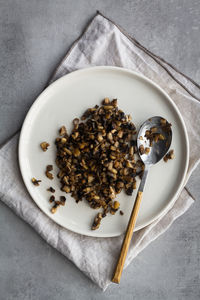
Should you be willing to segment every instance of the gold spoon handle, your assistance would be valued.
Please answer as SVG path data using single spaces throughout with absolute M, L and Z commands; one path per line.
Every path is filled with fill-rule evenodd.
M 121 250 L 117 265 L 115 271 L 114 275 L 112 279 L 112 282 L 117 283 L 119 283 L 123 269 L 125 261 L 129 247 L 131 239 L 133 234 L 133 230 L 135 226 L 136 221 L 139 210 L 140 205 L 142 198 L 144 185 L 145 183 L 148 171 L 148 169 L 147 168 L 144 172 L 143 178 L 142 179 L 140 185 L 135 202 L 133 208 L 129 221 L 128 225 L 124 239 Z

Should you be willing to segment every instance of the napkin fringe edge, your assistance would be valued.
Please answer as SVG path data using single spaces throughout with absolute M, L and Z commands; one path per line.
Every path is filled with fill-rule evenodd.
M 149 50 L 140 43 L 133 37 L 128 34 L 121 26 L 117 24 L 109 18 L 103 15 L 101 12 L 97 11 L 97 15 L 99 15 L 106 19 L 117 27 L 131 42 L 135 44 L 146 53 L 160 65 L 174 80 L 194 98 L 199 101 L 200 101 L 200 98 L 195 96 L 191 91 L 186 88 L 184 84 L 183 84 L 173 76 L 173 75 L 159 60 L 166 64 L 173 69 L 178 73 L 183 76 L 192 83 L 198 88 L 200 89 L 200 85 L 197 83 L 192 79 L 191 78 L 180 71 L 174 66 L 168 62 L 166 61 L 161 57 L 155 54 Z M 93 19 L 92 20 L 97 16 L 95 15 Z M 82 36 L 81 34 L 80 39 Z

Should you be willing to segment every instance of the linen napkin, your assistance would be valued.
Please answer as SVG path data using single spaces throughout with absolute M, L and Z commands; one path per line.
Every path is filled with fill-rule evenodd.
M 185 121 L 188 132 L 190 143 L 190 156 L 189 167 L 186 182 L 200 159 L 200 103 L 197 101 L 200 96 L 200 86 L 184 75 L 179 72 L 172 66 L 159 57 L 150 52 L 142 46 L 134 39 L 127 35 L 121 28 L 98 12 L 81 36 L 74 44 L 54 73 L 49 83 L 72 71 L 90 66 L 109 65 L 124 67 L 138 72 L 146 76 L 155 82 L 163 88 L 177 105 Z M 74 233 L 61 227 L 48 218 L 36 205 L 29 195 L 20 176 L 17 157 L 17 147 L 19 134 L 17 134 L 5 145 L 0 149 L 0 198 L 6 204 L 18 215 L 33 227 L 46 241 L 69 259 L 92 280 L 104 290 L 111 283 L 111 279 L 118 256 L 123 238 L 123 236 L 112 238 L 98 238 L 88 237 Z M 132 240 L 126 261 L 125 267 L 151 242 L 168 229 L 175 219 L 184 213 L 194 201 L 185 188 L 184 188 L 172 208 L 163 216 L 148 226 L 135 233 Z

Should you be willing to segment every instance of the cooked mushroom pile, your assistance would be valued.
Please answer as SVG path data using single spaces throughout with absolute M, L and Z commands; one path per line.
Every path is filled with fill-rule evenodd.
M 113 199 L 124 189 L 127 195 L 132 195 L 133 190 L 136 189 L 136 175 L 142 175 L 143 169 L 143 163 L 135 154 L 137 153 L 136 146 L 136 142 L 134 138 L 136 131 L 135 125 L 131 121 L 131 116 L 126 114 L 117 107 L 117 99 L 111 101 L 106 97 L 103 102 L 102 106 L 96 106 L 87 110 L 81 118 L 82 122 L 77 118 L 73 120 L 73 130 L 69 136 L 66 129 L 63 125 L 59 132 L 61 136 L 56 139 L 57 154 L 56 163 L 60 170 L 58 176 L 61 182 L 61 190 L 67 193 L 71 193 L 72 197 L 78 202 L 85 198 L 88 202 L 91 208 L 97 209 L 103 207 L 103 218 L 109 212 L 113 215 L 119 208 L 119 203 Z

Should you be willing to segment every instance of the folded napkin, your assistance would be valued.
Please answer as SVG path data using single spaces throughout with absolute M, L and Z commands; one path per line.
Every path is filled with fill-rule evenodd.
M 200 158 L 200 103 L 197 101 L 200 96 L 200 86 L 187 77 L 176 70 L 162 59 L 148 51 L 135 40 L 122 31 L 117 25 L 103 16 L 98 12 L 80 38 L 74 44 L 61 63 L 56 70 L 50 81 L 51 82 L 72 71 L 90 66 L 109 65 L 124 67 L 138 72 L 146 76 L 155 82 L 163 88 L 177 105 L 185 121 L 188 132 L 190 143 L 190 158 L 187 180 L 198 163 Z M 18 165 L 17 154 L 17 147 L 19 134 L 17 134 L 5 145 L 0 149 L 0 198 L 6 204 L 18 215 L 33 227 L 46 241 L 69 259 L 90 278 L 104 290 L 110 283 L 121 245 L 123 240 L 123 236 L 112 238 L 98 238 L 88 237 L 74 233 L 61 227 L 48 218 L 36 205 L 29 195 L 22 181 Z M 125 267 L 152 241 L 169 228 L 173 221 L 185 212 L 194 201 L 185 188 L 184 188 L 172 208 L 163 216 L 148 226 L 135 233 L 132 240 L 126 261 Z

